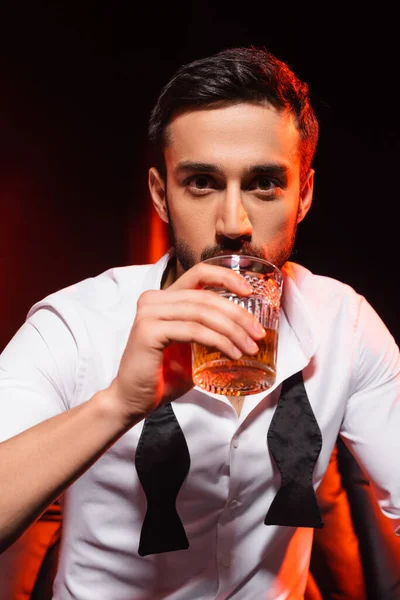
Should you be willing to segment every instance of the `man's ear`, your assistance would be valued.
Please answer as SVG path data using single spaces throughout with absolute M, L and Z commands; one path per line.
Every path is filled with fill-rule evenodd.
M 297 222 L 300 223 L 305 217 L 309 210 L 311 206 L 313 197 L 314 181 L 314 169 L 310 169 L 307 176 L 300 193 L 300 201 Z
M 166 186 L 164 180 L 161 176 L 156 168 L 152 167 L 149 170 L 148 180 L 148 184 L 154 208 L 162 220 L 166 223 L 168 223 L 168 214 L 166 196 Z

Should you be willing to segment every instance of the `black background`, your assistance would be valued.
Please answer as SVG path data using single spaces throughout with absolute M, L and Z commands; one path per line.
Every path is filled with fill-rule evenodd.
M 1 69 L 0 127 L 0 235 L 0 272 L 2 319 L 0 347 L 6 343 L 33 302 L 52 291 L 115 265 L 144 262 L 146 239 L 142 226 L 148 213 L 146 138 L 147 117 L 161 88 L 179 65 L 229 46 L 250 45 L 263 46 L 290 64 L 298 75 L 310 84 L 311 98 L 322 128 L 315 164 L 316 186 L 312 210 L 299 228 L 294 259 L 314 271 L 346 281 L 367 297 L 399 341 L 400 323 L 397 314 L 397 241 L 398 237 L 399 155 L 398 28 L 394 5 L 377 3 L 373 6 L 330 3 L 294 5 L 245 2 L 200 2 L 136 5 L 130 2 L 34 3 L 11 3 L 2 8 L 0 29 Z

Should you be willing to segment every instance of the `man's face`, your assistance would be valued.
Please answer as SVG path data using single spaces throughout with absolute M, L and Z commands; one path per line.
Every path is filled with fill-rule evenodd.
M 299 134 L 292 115 L 277 110 L 266 104 L 241 103 L 235 105 L 195 110 L 178 115 L 172 121 L 168 130 L 168 144 L 165 151 L 167 178 L 166 185 L 154 168 L 149 171 L 149 183 L 155 207 L 161 217 L 169 223 L 178 261 L 178 275 L 201 260 L 222 252 L 237 251 L 260 256 L 281 267 L 291 254 L 298 222 L 303 219 L 311 204 L 313 181 L 312 170 L 300 191 L 300 177 Z

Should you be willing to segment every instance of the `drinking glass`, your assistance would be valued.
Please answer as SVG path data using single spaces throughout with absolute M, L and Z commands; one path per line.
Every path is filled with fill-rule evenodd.
M 283 279 L 281 271 L 273 264 L 265 260 L 246 255 L 230 254 L 215 257 L 205 260 L 205 263 L 229 268 L 234 270 L 246 279 L 253 289 L 252 295 L 245 297 L 241 297 L 225 289 L 213 287 L 208 288 L 244 308 L 255 316 L 262 325 L 266 331 L 265 337 L 257 343 L 260 349 L 256 355 L 243 355 L 237 360 L 230 359 L 216 348 L 196 343 L 192 343 L 192 374 L 195 385 L 207 391 L 223 395 L 240 396 L 253 394 L 267 389 L 275 383 L 280 307 Z

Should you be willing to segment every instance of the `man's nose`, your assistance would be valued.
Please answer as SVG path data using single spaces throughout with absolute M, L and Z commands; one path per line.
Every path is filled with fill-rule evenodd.
M 250 237 L 252 233 L 252 226 L 249 217 L 243 204 L 242 193 L 241 189 L 236 186 L 231 186 L 226 189 L 225 193 L 221 199 L 221 203 L 216 226 L 216 232 L 217 236 L 222 236 L 233 239 L 241 237 Z

